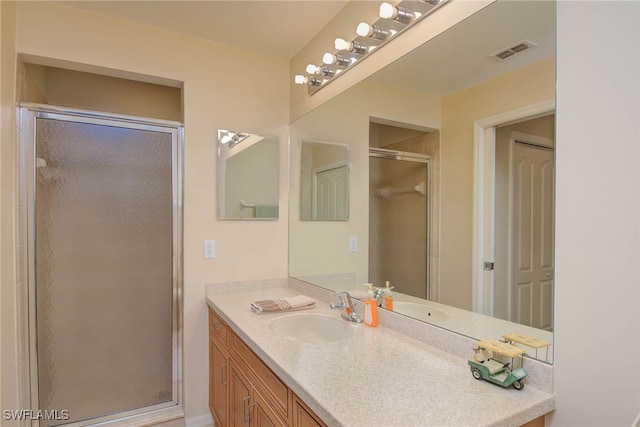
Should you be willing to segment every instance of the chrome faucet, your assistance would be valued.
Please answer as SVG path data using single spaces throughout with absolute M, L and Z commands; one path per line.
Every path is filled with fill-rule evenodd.
M 375 288 L 373 291 L 373 297 L 372 297 L 376 302 L 377 307 L 382 307 L 382 302 L 381 300 L 384 294 L 386 289 L 384 288 Z
M 340 292 L 335 294 L 339 299 L 340 301 L 336 303 L 331 303 L 330 306 L 331 309 L 342 309 L 341 317 L 346 320 L 352 322 L 361 323 L 362 319 L 355 313 L 352 303 L 350 295 L 348 292 Z

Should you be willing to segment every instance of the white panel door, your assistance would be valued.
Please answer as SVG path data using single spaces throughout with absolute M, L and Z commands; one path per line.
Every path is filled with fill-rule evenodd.
M 346 220 L 348 216 L 347 166 L 343 166 L 322 171 L 315 174 L 314 196 L 313 205 L 314 219 L 319 220 Z
M 555 188 L 554 153 L 552 149 L 516 143 L 514 153 L 514 202 L 513 265 L 514 279 L 512 283 L 512 321 L 542 329 L 551 330 L 553 323 L 553 297 L 554 275 L 553 253 L 554 243 L 554 194 Z

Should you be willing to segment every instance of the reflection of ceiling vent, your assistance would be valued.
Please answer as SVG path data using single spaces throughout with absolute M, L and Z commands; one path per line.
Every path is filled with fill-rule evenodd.
M 517 54 L 525 51 L 529 49 L 537 46 L 538 45 L 528 40 L 523 40 L 511 46 L 502 49 L 490 55 L 490 57 L 496 60 L 501 61 L 511 57 Z

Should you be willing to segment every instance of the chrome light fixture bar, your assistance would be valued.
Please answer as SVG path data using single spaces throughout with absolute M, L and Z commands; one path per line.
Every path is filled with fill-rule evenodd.
M 336 38 L 334 46 L 336 53 L 327 52 L 323 55 L 321 67 L 309 63 L 306 69 L 306 75 L 296 75 L 294 80 L 296 84 L 307 86 L 307 95 L 312 95 L 341 74 L 351 68 L 363 58 L 370 54 L 378 47 L 383 45 L 414 24 L 432 13 L 450 0 L 404 0 L 395 5 L 385 1 L 379 7 L 379 13 L 380 19 L 371 24 L 363 22 L 358 25 L 355 38 L 350 41 L 343 38 Z

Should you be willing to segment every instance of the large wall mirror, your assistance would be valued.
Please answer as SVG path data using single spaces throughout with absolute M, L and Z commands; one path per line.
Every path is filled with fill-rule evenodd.
M 334 290 L 360 291 L 362 282 L 382 287 L 388 279 L 395 288 L 396 311 L 476 339 L 501 338 L 503 334 L 518 333 L 535 338 L 540 343 L 553 343 L 554 246 L 555 2 L 498 0 L 291 124 L 291 212 L 300 208 L 300 140 L 348 142 L 350 157 L 349 221 L 329 223 L 304 221 L 290 215 L 290 276 Z M 553 362 L 553 346 L 544 346 L 527 354 L 547 362 Z
M 217 166 L 218 218 L 225 220 L 276 220 L 279 216 L 279 144 L 277 138 L 220 129 L 218 133 L 217 146 Z

